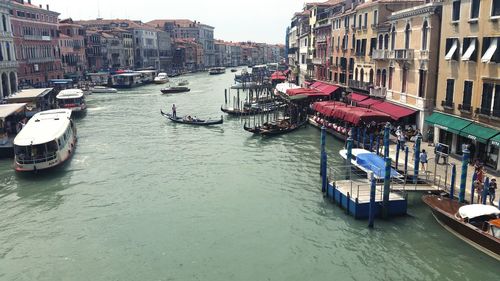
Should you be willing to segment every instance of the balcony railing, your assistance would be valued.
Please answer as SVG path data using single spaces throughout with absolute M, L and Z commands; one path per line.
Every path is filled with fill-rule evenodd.
M 387 89 L 384 87 L 375 87 L 370 89 L 370 96 L 377 97 L 385 98 L 386 97 Z
M 388 59 L 403 60 L 409 60 L 413 59 L 414 55 L 414 50 L 412 49 L 395 49 L 397 50 L 393 50 L 389 51 Z
M 429 51 L 427 50 L 422 50 L 418 51 L 418 53 L 419 57 L 417 57 L 421 60 L 429 60 Z
M 387 59 L 388 57 L 388 50 L 387 50 L 376 49 L 372 51 L 372 58 L 378 60 Z
M 349 87 L 366 91 L 369 91 L 372 86 L 372 83 L 367 82 L 363 82 L 350 79 L 349 82 Z
M 50 41 L 51 39 L 51 37 L 49 36 L 31 35 L 25 35 L 22 37 L 26 40 L 30 40 L 43 41 Z
M 34 58 L 28 59 L 28 63 L 41 63 L 52 62 L 56 60 L 56 58 L 54 57 L 46 57 L 44 58 Z
M 454 109 L 454 103 L 452 101 L 446 100 L 442 100 L 441 102 L 441 106 L 446 109 Z
M 16 61 L 0 61 L 0 69 L 9 68 L 17 68 L 18 66 L 18 62 Z
M 313 58 L 312 61 L 312 63 L 316 65 L 320 65 L 325 64 L 326 60 L 325 58 Z

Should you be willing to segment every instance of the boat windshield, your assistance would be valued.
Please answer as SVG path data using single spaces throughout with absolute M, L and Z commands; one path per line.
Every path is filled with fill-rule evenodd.
M 21 164 L 31 164 L 49 161 L 56 158 L 56 154 L 58 150 L 58 146 L 56 140 L 50 142 L 42 144 L 25 146 L 15 146 L 15 153 L 16 161 Z
M 65 107 L 80 106 L 83 102 L 83 98 L 75 98 L 73 99 L 62 99 L 58 100 L 58 104 L 61 108 Z

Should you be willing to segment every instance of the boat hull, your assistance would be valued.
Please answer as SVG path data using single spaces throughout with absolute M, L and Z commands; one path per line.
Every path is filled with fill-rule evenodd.
M 472 246 L 493 257 L 500 261 L 500 239 L 495 238 L 490 235 L 486 235 L 482 230 L 470 224 L 463 222 L 454 215 L 462 205 L 455 200 L 452 200 L 446 197 L 441 198 L 436 195 L 425 195 L 422 200 L 430 207 L 434 217 L 447 230 Z
M 15 172 L 26 173 L 41 171 L 46 171 L 54 169 L 61 166 L 67 162 L 73 155 L 76 148 L 77 138 L 78 137 L 74 136 L 71 142 L 68 142 L 67 146 L 63 149 L 59 151 L 56 158 L 49 161 L 31 164 L 22 164 L 15 162 Z
M 163 89 L 160 91 L 164 94 L 177 93 L 190 92 L 190 89 L 186 88 L 188 89 Z
M 165 113 L 161 110 L 160 109 L 161 114 L 168 119 L 175 123 L 191 125 L 200 126 L 207 126 L 214 125 L 223 124 L 223 119 L 221 115 L 221 119 L 217 120 L 205 120 L 191 121 L 187 121 L 183 119 L 185 118 L 179 117 L 174 117 L 170 114 L 169 113 Z

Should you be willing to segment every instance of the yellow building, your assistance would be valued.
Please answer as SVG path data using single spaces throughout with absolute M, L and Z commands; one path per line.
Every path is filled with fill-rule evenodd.
M 444 0 L 443 7 L 441 29 L 439 68 L 437 88 L 436 106 L 440 113 L 433 114 L 427 121 L 435 127 L 435 141 L 449 145 L 452 153 L 462 154 L 462 144 L 469 144 L 472 159 L 478 159 L 493 168 L 497 169 L 500 139 L 498 135 L 500 127 L 500 45 L 500 0 L 464 0 L 460 1 Z

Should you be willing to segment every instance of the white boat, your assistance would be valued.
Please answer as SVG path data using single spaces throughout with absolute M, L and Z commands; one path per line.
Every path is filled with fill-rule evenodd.
M 377 179 L 384 179 L 385 173 L 385 160 L 380 156 L 367 150 L 354 148 L 351 153 L 351 164 L 367 174 L 373 173 L 376 180 Z M 403 176 L 395 170 L 396 169 L 391 168 L 391 178 L 400 178 Z M 339 151 L 340 156 L 345 159 L 347 159 L 347 148 Z
M 225 67 L 214 67 L 209 69 L 209 74 L 212 75 L 216 75 L 225 73 L 226 70 Z
M 258 83 L 251 81 L 249 82 L 237 82 L 231 86 L 231 89 L 251 89 L 256 88 L 261 85 L 258 84 Z
M 157 84 L 164 84 L 168 82 L 169 82 L 168 76 L 167 73 L 159 73 L 154 79 L 154 83 Z
M 185 86 L 189 84 L 189 81 L 184 79 L 185 80 L 181 80 L 177 82 L 177 86 Z
M 56 96 L 58 108 L 64 108 L 69 109 L 74 112 L 83 112 L 87 110 L 84 93 L 81 89 L 68 89 L 58 92 L 60 93 Z
M 71 109 L 55 109 L 41 112 L 34 115 L 14 139 L 14 151 L 15 155 L 14 162 L 14 167 L 16 171 L 20 172 L 44 170 L 58 166 L 62 164 L 72 156 L 76 147 L 77 136 L 76 135 L 76 128 L 74 123 L 71 119 Z
M 117 89 L 103 86 L 94 86 L 94 87 L 90 89 L 91 93 L 117 93 Z

